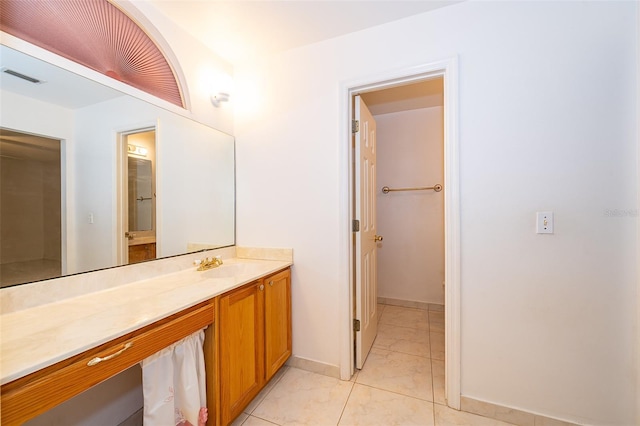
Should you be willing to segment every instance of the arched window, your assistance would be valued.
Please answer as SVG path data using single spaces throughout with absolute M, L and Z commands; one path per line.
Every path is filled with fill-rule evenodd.
M 173 69 L 163 53 L 142 28 L 121 10 L 106 0 L 1 0 L 0 5 L 0 30 L 40 47 L 179 106 L 185 108 L 184 97 Z

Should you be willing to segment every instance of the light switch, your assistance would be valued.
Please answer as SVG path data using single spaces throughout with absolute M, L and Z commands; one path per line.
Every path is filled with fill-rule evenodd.
M 549 211 L 543 212 L 536 212 L 536 233 L 541 234 L 554 234 L 554 227 L 553 212 Z
M 94 214 L 92 213 L 91 212 L 88 216 L 88 223 L 90 224 L 94 224 Z

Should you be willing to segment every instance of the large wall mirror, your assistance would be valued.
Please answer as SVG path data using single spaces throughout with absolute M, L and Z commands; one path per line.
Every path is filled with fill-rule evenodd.
M 0 134 L 0 187 L 0 286 L 7 286 L 131 263 L 235 244 L 235 168 L 234 137 L 185 117 L 125 94 L 2 45 L 0 49 Z

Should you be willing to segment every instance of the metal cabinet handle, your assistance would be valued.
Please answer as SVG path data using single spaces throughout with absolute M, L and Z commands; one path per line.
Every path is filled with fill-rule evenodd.
M 113 354 L 109 355 L 105 357 L 96 357 L 90 360 L 87 364 L 89 366 L 93 366 L 103 361 L 107 361 L 122 354 L 125 351 L 133 346 L 133 342 L 127 342 L 122 349 Z
M 273 286 L 273 281 L 270 281 L 269 284 L 271 286 Z
M 259 290 L 262 290 L 260 291 L 264 290 L 264 286 L 262 283 L 259 287 Z

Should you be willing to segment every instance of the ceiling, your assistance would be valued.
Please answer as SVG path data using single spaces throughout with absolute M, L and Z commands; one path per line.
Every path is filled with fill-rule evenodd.
M 442 76 L 430 79 L 419 82 L 407 84 L 360 94 L 373 116 L 378 115 L 431 107 L 444 106 L 444 82 Z
M 299 0 L 295 1 L 249 0 L 222 1 L 214 0 L 148 0 L 150 4 L 184 30 L 204 43 L 207 47 L 232 64 L 237 64 L 266 53 L 273 53 L 314 43 L 457 3 L 463 0 L 401 0 L 397 1 L 373 0 Z
M 309 0 L 279 1 L 261 0 L 257 1 L 177 0 L 147 0 L 154 6 L 221 56 L 233 63 L 241 61 L 252 52 L 277 52 L 316 42 L 455 3 L 460 0 L 438 1 L 423 0 L 407 1 L 321 1 Z M 0 45 L 0 68 L 8 69 L 45 81 L 41 84 L 33 84 L 0 71 L 0 88 L 73 109 L 121 96 L 120 92 L 95 83 Z M 441 88 L 428 84 L 421 88 L 414 86 L 367 94 L 366 100 L 374 114 L 433 106 L 442 99 Z

